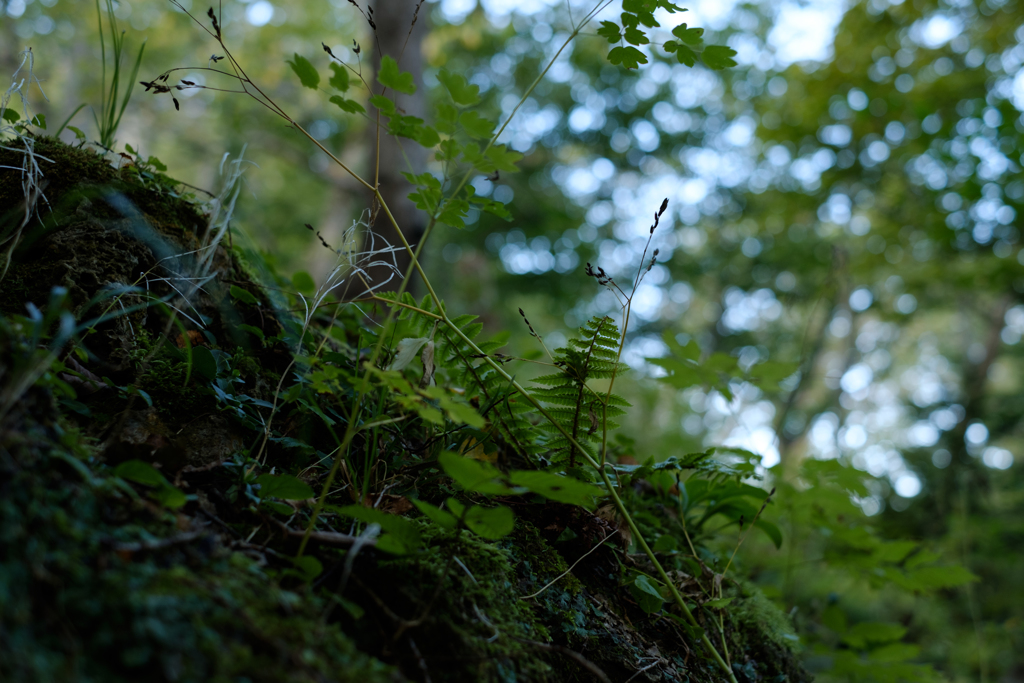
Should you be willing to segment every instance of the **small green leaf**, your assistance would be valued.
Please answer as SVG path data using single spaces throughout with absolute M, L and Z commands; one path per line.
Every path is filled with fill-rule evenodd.
M 428 149 L 432 148 L 439 144 L 441 140 L 439 135 L 436 129 L 430 126 L 423 125 L 418 128 L 417 134 L 413 138 L 422 146 Z
M 322 563 L 315 557 L 307 555 L 298 558 L 292 559 L 293 564 L 306 581 L 311 581 L 315 579 L 322 573 L 323 569 Z
M 494 145 L 487 150 L 486 157 L 494 169 L 505 172 L 511 173 L 518 172 L 519 168 L 515 165 L 523 158 L 523 154 L 514 150 L 510 150 L 504 145 Z
M 628 69 L 637 69 L 639 65 L 648 63 L 648 59 L 641 51 L 634 47 L 630 46 L 624 47 L 620 46 L 614 48 L 609 52 L 608 57 L 609 62 L 614 65 L 620 65 Z
M 260 486 L 259 494 L 261 498 L 275 497 L 287 500 L 304 500 L 313 498 L 315 494 L 310 486 L 292 475 L 278 475 L 264 474 L 257 477 L 255 483 Z
M 216 379 L 217 375 L 217 362 L 210 350 L 205 347 L 197 346 L 192 348 L 193 371 L 208 381 L 212 381 Z
M 650 614 L 657 612 L 663 608 L 664 600 L 660 592 L 651 579 L 645 575 L 639 574 L 629 586 L 631 594 L 645 613 Z
M 445 529 L 454 530 L 458 524 L 458 520 L 450 513 L 424 501 L 417 500 L 413 499 L 412 502 L 423 514 L 436 524 Z
M 287 516 L 294 515 L 295 509 L 288 505 L 275 501 L 263 501 L 261 505 L 279 514 Z
M 251 334 L 252 334 L 262 341 L 265 339 L 265 335 L 263 331 L 257 327 L 246 324 L 240 324 L 236 326 L 242 330 Z
M 320 81 L 320 76 L 309 60 L 294 52 L 294 60 L 287 62 L 299 78 L 302 85 L 305 87 L 316 90 Z
M 175 509 L 184 506 L 187 502 L 187 496 L 180 490 L 168 484 L 166 486 L 160 487 L 151 492 L 151 497 L 164 506 L 168 508 Z
M 654 552 L 664 553 L 675 552 L 678 548 L 678 543 L 675 538 L 667 534 L 663 534 L 658 538 L 653 547 Z
M 229 292 L 233 298 L 247 304 L 254 305 L 258 305 L 258 301 L 254 295 L 246 290 L 236 285 L 231 285 Z
M 633 45 L 638 45 L 649 44 L 649 40 L 642 30 L 635 28 L 626 28 L 624 32 L 624 37 L 627 42 Z
M 475 111 L 465 111 L 459 117 L 459 123 L 463 129 L 471 138 L 480 139 L 489 139 L 493 132 L 494 124 Z
M 900 640 L 907 632 L 906 628 L 896 623 L 880 622 L 862 622 L 851 626 L 841 640 L 855 649 L 865 649 L 870 645 L 887 643 Z
M 671 33 L 688 45 L 697 46 L 701 45 L 703 42 L 704 29 L 696 27 L 688 28 L 687 24 L 683 23 L 673 29 Z
M 298 291 L 304 294 L 312 294 L 316 289 L 315 283 L 311 276 L 306 271 L 297 271 L 292 278 L 292 284 Z
M 6 108 L 3 113 L 3 119 L 11 123 L 18 123 L 21 119 L 20 115 L 12 108 Z
M 489 508 L 478 505 L 474 505 L 469 509 L 464 518 L 466 526 L 477 535 L 488 540 L 497 540 L 511 533 L 514 527 L 514 515 L 511 509 L 505 506 L 500 506 Z
M 44 130 L 46 129 L 46 118 L 44 114 L 40 113 L 34 116 L 31 124 Z
M 379 82 L 386 87 L 391 88 L 399 92 L 411 95 L 415 93 L 416 89 L 412 73 L 406 72 L 401 72 L 396 61 L 392 57 L 385 55 L 381 61 L 381 67 L 378 76 Z
M 479 86 L 469 84 L 467 80 L 463 75 L 451 72 L 443 68 L 437 75 L 438 80 L 443 84 L 450 94 L 454 102 L 459 105 L 468 106 L 476 104 L 480 101 L 479 90 Z
M 115 476 L 140 484 L 153 487 L 168 486 L 170 485 L 160 472 L 151 465 L 139 460 L 130 460 L 120 464 L 114 471 Z
M 448 451 L 444 451 L 438 457 L 438 461 L 446 473 L 450 477 L 465 490 L 490 495 L 508 495 L 518 493 L 500 481 L 503 476 L 500 470 L 488 463 L 476 460 Z
M 710 45 L 706 47 L 701 55 L 701 60 L 710 68 L 717 70 L 737 66 L 737 62 L 733 58 L 738 54 L 735 50 L 725 46 Z
M 621 39 L 621 35 L 619 27 L 615 23 L 608 21 L 601 21 L 601 27 L 598 29 L 597 34 L 607 39 L 609 43 L 613 44 L 618 43 Z
M 667 41 L 664 45 L 664 49 L 669 52 L 675 52 L 678 62 L 692 68 L 696 63 L 698 59 L 698 55 L 693 49 L 686 45 L 672 41 Z
M 528 489 L 532 492 L 554 501 L 590 508 L 594 507 L 593 498 L 603 496 L 605 492 L 602 488 L 569 477 L 541 471 L 520 470 L 511 472 L 508 479 L 514 486 L 521 486 Z
M 400 371 L 406 368 L 416 357 L 422 347 L 430 340 L 426 337 L 420 337 L 416 338 L 405 338 L 398 342 L 396 355 L 387 369 L 392 370 Z
M 334 88 L 341 92 L 347 92 L 349 85 L 349 76 L 347 67 L 331 62 L 329 66 L 333 73 L 328 82 Z
M 396 107 L 393 101 L 385 95 L 375 95 L 370 98 L 370 103 L 382 113 L 390 118 L 395 117 L 397 113 Z
M 86 134 L 80 129 L 76 127 L 68 125 L 67 128 L 74 133 L 77 141 L 83 141 L 87 139 Z M 166 170 L 165 168 L 161 170 Z
M 435 126 L 438 131 L 446 135 L 451 135 L 455 133 L 457 124 L 458 114 L 458 110 L 454 106 L 444 103 L 440 103 L 435 110 Z M 454 141 L 448 141 L 454 144 Z
M 152 168 L 157 171 L 162 173 L 167 171 L 169 168 L 156 157 L 154 156 L 149 156 L 145 163 Z
M 377 541 L 377 547 L 386 552 L 397 555 L 409 554 L 417 551 L 421 544 L 421 536 L 418 526 L 412 521 L 406 518 L 358 505 L 350 505 L 340 508 L 336 508 L 337 512 L 360 520 L 369 524 L 378 524 L 385 533 Z
M 365 108 L 360 104 L 353 100 L 343 98 L 336 95 L 330 97 L 329 101 L 348 113 L 356 114 L 365 112 Z

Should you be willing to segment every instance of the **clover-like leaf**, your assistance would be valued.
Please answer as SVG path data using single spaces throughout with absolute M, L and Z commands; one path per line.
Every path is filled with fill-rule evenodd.
M 621 33 L 619 28 L 615 23 L 608 21 L 601 21 L 601 27 L 598 29 L 597 34 L 607 39 L 609 43 L 613 44 L 618 43 L 621 39 Z
M 330 97 L 329 101 L 348 113 L 356 114 L 365 112 L 365 108 L 360 104 L 358 102 L 335 95 Z
M 688 27 L 687 24 L 683 23 L 673 29 L 671 33 L 688 45 L 698 46 L 703 43 L 703 39 L 704 29 L 697 27 Z
M 485 139 L 490 137 L 494 128 L 494 123 L 485 118 L 475 111 L 465 111 L 459 117 L 459 123 L 470 138 Z
M 609 62 L 614 65 L 620 65 L 628 69 L 637 69 L 639 65 L 648 63 L 648 59 L 641 51 L 634 47 L 630 46 L 612 48 L 608 55 Z
M 725 46 L 710 45 L 706 47 L 701 55 L 701 60 L 709 67 L 716 70 L 738 66 L 734 58 L 737 54 L 736 50 Z
M 437 75 L 438 80 L 443 84 L 448 91 L 456 104 L 466 106 L 474 105 L 480 101 L 479 90 L 479 86 L 470 84 L 463 75 L 451 72 L 443 68 Z
M 349 87 L 349 76 L 347 67 L 336 63 L 330 63 L 330 67 L 333 73 L 328 82 L 333 87 L 343 93 L 347 91 Z
M 294 60 L 288 61 L 292 69 L 298 76 L 302 85 L 311 89 L 317 89 L 320 81 L 320 76 L 310 61 L 297 53 L 294 53 Z
M 410 95 L 415 93 L 416 89 L 414 82 L 413 75 L 409 72 L 401 72 L 397 63 L 392 57 L 385 55 L 381 61 L 381 67 L 378 76 L 378 81 L 386 87 L 391 88 L 399 92 Z

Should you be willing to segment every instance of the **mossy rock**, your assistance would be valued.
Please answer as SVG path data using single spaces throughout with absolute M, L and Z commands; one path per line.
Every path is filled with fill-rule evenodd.
M 300 565 L 293 562 L 310 508 L 304 501 L 268 505 L 252 492 L 256 470 L 292 473 L 319 492 L 336 443 L 326 420 L 343 421 L 352 393 L 323 394 L 279 420 L 280 436 L 265 441 L 262 423 L 240 414 L 241 394 L 267 418 L 270 402 L 293 386 L 292 350 L 281 336 L 288 324 L 233 251 L 218 246 L 210 278 L 188 303 L 204 326 L 169 327 L 169 308 L 152 305 L 152 296 L 171 298 L 170 279 L 203 240 L 207 218 L 168 178 L 137 167 L 118 169 L 92 151 L 36 137 L 35 154 L 55 161 L 44 172 L 48 202 L 26 227 L 0 293 L 0 681 L 594 681 L 725 681 L 699 642 L 663 612 L 644 613 L 624 583 L 629 571 L 651 572 L 645 560 L 606 538 L 614 525 L 585 509 L 548 502 L 509 501 L 517 516 L 514 532 L 497 542 L 438 527 L 417 516 L 408 498 L 440 499 L 453 493 L 432 462 L 396 448 L 387 487 L 365 501 L 411 518 L 423 541 L 418 551 L 399 557 L 344 537 L 352 522 L 328 510 Z M 752 587 L 738 583 L 723 629 L 739 681 L 809 681 L 790 648 L 786 618 Z M 66 288 L 65 308 L 80 321 L 97 315 L 93 301 L 110 285 L 138 285 L 139 273 L 150 273 L 149 292 L 122 295 L 117 304 L 137 309 L 98 324 L 55 358 L 46 357 L 29 340 L 39 331 L 25 314 L 28 302 L 44 308 L 54 285 Z M 21 218 L 18 171 L 0 170 L 0 229 Z M 141 483 L 117 468 L 124 461 L 140 461 L 161 473 L 165 483 Z M 336 485 L 330 504 L 352 503 L 354 496 Z M 182 506 L 168 508 L 168 487 L 188 496 Z M 0 166 L 19 166 L 18 151 L 0 152 Z M 332 372 L 345 372 L 344 354 L 333 351 Z M 362 436 L 352 448 L 378 448 Z M 231 296 L 232 284 L 252 296 Z M 20 390 L 17 378 L 36 378 Z M 239 331 L 254 329 L 265 342 Z

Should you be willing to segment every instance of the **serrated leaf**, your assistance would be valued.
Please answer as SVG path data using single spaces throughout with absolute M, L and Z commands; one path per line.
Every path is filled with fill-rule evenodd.
M 717 70 L 738 66 L 734 58 L 738 54 L 735 50 L 726 46 L 708 45 L 701 54 L 701 60 L 710 68 Z
M 638 28 L 626 28 L 623 35 L 625 40 L 632 45 L 640 45 L 647 44 L 650 42 L 644 32 Z
M 184 492 L 169 484 L 166 486 L 158 488 L 150 493 L 151 497 L 164 506 L 173 509 L 181 507 L 185 505 L 187 501 L 187 497 Z
M 358 102 L 335 95 L 330 97 L 329 101 L 337 106 L 345 112 L 354 114 L 365 113 L 365 108 L 360 104 Z
M 280 475 L 263 474 L 258 477 L 255 482 L 260 487 L 259 494 L 261 498 L 273 497 L 288 500 L 304 500 L 313 498 L 315 494 L 310 486 L 296 477 L 284 474 Z
M 425 125 L 421 125 L 418 129 L 414 139 L 422 146 L 428 149 L 431 149 L 441 142 L 440 137 L 436 129 L 430 126 Z
M 641 51 L 634 47 L 630 46 L 620 46 L 614 48 L 609 52 L 608 57 L 609 62 L 614 65 L 620 65 L 628 69 L 634 69 L 638 68 L 640 64 L 648 64 L 648 59 Z
M 672 29 L 672 34 L 688 45 L 697 46 L 701 45 L 703 42 L 704 29 L 697 27 L 689 27 L 684 23 Z
M 669 41 L 664 46 L 667 51 L 674 52 L 679 63 L 683 64 L 688 67 L 694 67 L 699 57 L 695 51 L 685 44 Z
M 347 67 L 336 63 L 331 63 L 329 66 L 333 73 L 328 82 L 333 87 L 341 92 L 347 92 L 349 85 L 349 76 Z
M 523 157 L 522 153 L 509 149 L 504 145 L 493 145 L 487 150 L 486 157 L 490 163 L 490 167 L 494 170 L 512 173 L 519 170 L 516 165 Z
M 390 118 L 396 116 L 397 112 L 394 102 L 386 96 L 382 95 L 372 95 L 369 102 L 382 113 Z
M 442 69 L 437 76 L 438 80 L 445 86 L 455 103 L 460 105 L 467 106 L 474 105 L 480 101 L 479 92 L 479 86 L 470 84 L 463 75 L 451 72 L 446 69 Z
M 287 62 L 299 78 L 302 85 L 305 87 L 316 90 L 320 81 L 320 76 L 309 60 L 294 52 L 294 59 Z
M 493 123 L 485 118 L 475 111 L 465 111 L 458 117 L 459 124 L 470 138 L 481 139 L 487 139 L 492 135 L 494 127 Z
M 381 61 L 381 67 L 378 76 L 378 81 L 386 87 L 391 88 L 398 92 L 411 95 L 415 93 L 416 89 L 412 73 L 400 71 L 397 62 L 391 57 L 385 54 Z
M 619 27 L 615 23 L 608 21 L 601 21 L 601 27 L 597 30 L 597 34 L 607 39 L 609 43 L 613 44 L 618 43 L 621 39 L 621 35 Z

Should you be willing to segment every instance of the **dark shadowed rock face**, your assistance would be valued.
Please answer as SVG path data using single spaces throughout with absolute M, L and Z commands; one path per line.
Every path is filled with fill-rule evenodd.
M 293 473 L 319 492 L 334 438 L 300 411 L 280 417 L 281 438 L 268 443 L 259 463 L 245 459 L 260 447 L 264 421 L 292 356 L 269 296 L 252 280 L 240 254 L 219 247 L 202 287 L 188 291 L 207 220 L 170 179 L 144 169 L 115 169 L 95 154 L 40 137 L 36 153 L 57 161 L 45 170 L 47 202 L 27 228 L 0 289 L 0 397 L 39 362 L 25 305 L 45 306 L 55 286 L 68 290 L 64 306 L 80 322 L 94 320 L 52 358 L 0 421 L 0 681 L 398 681 L 590 681 L 598 669 L 615 681 L 723 681 L 694 638 L 664 614 L 645 615 L 623 583 L 623 568 L 644 568 L 644 561 L 610 542 L 590 553 L 615 528 L 614 522 L 570 505 L 516 503 L 516 531 L 497 543 L 418 520 L 424 545 L 420 552 L 396 558 L 369 545 L 355 553 L 325 536 L 312 542 L 307 553 L 324 571 L 307 582 L 292 564 L 309 502 L 292 499 L 270 511 L 253 492 L 254 470 Z M 725 620 L 725 633 L 739 681 L 805 681 L 810 679 L 787 644 L 788 623 L 770 603 L 748 586 L 728 587 L 738 606 Z M 0 168 L 0 230 L 19 216 L 18 171 Z M 375 502 L 393 514 L 416 514 L 407 497 L 381 492 Z M 147 485 L 117 466 L 140 462 L 158 474 Z M 419 486 L 423 499 L 445 495 L 436 476 Z M 179 507 L 160 495 L 172 487 L 188 497 Z M 343 537 L 350 523 L 334 515 L 330 532 Z M 17 166 L 17 152 L 0 151 L 0 166 Z M 695 590 L 692 577 L 679 576 L 680 585 Z

